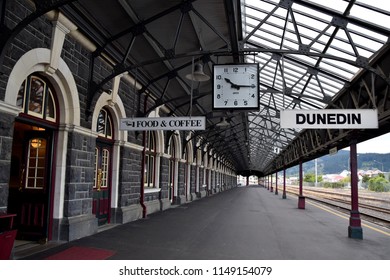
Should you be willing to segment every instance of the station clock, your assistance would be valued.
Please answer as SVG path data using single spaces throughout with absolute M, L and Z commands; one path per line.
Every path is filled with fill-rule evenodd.
M 213 67 L 213 110 L 225 110 L 223 109 L 232 110 L 255 110 L 259 109 L 259 65 L 255 63 L 245 64 L 215 64 Z

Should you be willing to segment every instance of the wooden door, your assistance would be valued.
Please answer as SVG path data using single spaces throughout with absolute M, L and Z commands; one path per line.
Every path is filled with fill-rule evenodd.
M 17 170 L 11 170 L 11 179 L 12 173 L 17 174 L 18 182 L 13 182 L 13 188 L 10 181 L 9 207 L 9 212 L 17 213 L 15 224 L 18 231 L 17 239 L 47 241 L 49 199 L 51 182 L 50 178 L 51 160 L 52 155 L 51 148 L 51 134 L 45 131 L 24 131 L 22 139 L 14 139 L 13 149 L 12 154 L 11 169 L 17 168 Z
M 110 217 L 110 198 L 111 186 L 110 182 L 111 174 L 111 152 L 112 150 L 110 146 L 101 143 L 97 143 L 95 150 L 95 173 L 94 177 L 93 198 L 93 204 L 92 211 L 96 216 L 98 220 L 98 226 L 103 225 L 109 223 Z

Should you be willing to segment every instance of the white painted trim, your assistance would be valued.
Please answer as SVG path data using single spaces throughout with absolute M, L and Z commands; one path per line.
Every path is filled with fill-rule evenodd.
M 57 158 L 55 166 L 56 174 L 55 178 L 54 191 L 54 198 L 53 217 L 55 219 L 59 219 L 63 217 L 64 209 L 65 188 L 66 168 L 66 162 L 68 139 L 68 133 L 69 127 L 65 125 L 61 125 L 59 129 L 58 134 L 58 143 L 56 149 L 56 154 Z
M 156 193 L 161 192 L 161 189 L 159 188 L 144 188 L 144 192 L 145 194 L 148 193 Z
M 97 138 L 98 137 L 98 133 L 96 132 L 94 132 L 89 129 L 79 126 L 72 126 L 70 129 L 70 131 L 78 133 L 85 136 Z
M 139 151 L 143 151 L 143 146 L 139 145 L 129 142 L 126 142 L 122 145 L 125 147 L 135 150 Z
M 116 141 L 113 147 L 112 166 L 112 175 L 111 182 L 112 186 L 111 195 L 111 208 L 117 208 L 119 199 L 119 182 L 120 162 L 120 148 L 119 141 Z M 114 181 L 115 183 L 115 189 L 114 186 Z
M 54 88 L 59 105 L 60 115 L 58 117 L 61 123 L 80 125 L 80 103 L 76 83 L 70 70 L 64 61 L 60 59 L 58 68 L 54 75 L 50 76 L 47 76 Z M 40 72 L 44 74 L 46 70 L 46 65 L 50 64 L 50 57 L 51 53 L 50 49 L 38 48 L 25 53 L 16 63 L 11 72 L 7 83 L 4 102 L 12 106 L 16 106 L 17 97 L 20 87 L 26 78 L 31 74 L 35 72 Z
M 4 102 L 0 100 L 0 112 L 1 112 L 16 116 L 20 114 L 19 113 L 23 110 L 20 107 L 14 106 Z

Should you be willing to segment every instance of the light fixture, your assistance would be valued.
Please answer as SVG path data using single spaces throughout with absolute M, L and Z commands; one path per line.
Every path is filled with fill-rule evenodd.
M 224 117 L 222 117 L 220 122 L 215 125 L 218 127 L 225 127 L 230 125 L 230 123 L 226 121 L 226 118 Z
M 193 81 L 201 82 L 206 81 L 210 79 L 210 78 L 211 77 L 204 73 L 203 69 L 203 65 L 199 63 L 198 63 L 194 65 L 194 71 L 191 73 L 186 75 L 186 78 Z
M 42 145 L 42 140 L 37 138 L 33 138 L 35 139 L 31 139 L 30 143 L 32 147 L 36 149 L 37 148 L 41 147 Z

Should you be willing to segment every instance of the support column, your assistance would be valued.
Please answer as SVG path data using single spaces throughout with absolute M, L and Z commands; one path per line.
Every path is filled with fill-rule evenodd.
M 270 181 L 270 192 L 273 192 L 273 179 L 272 181 L 273 177 L 271 173 L 270 178 L 271 178 Z
M 300 161 L 299 166 L 299 191 L 298 204 L 298 208 L 301 209 L 305 209 L 305 197 L 303 195 L 303 176 L 302 165 L 302 161 Z
M 270 190 L 270 178 L 268 174 L 267 177 L 267 190 Z
M 358 185 L 357 162 L 357 154 L 356 143 L 357 143 L 356 139 L 352 139 L 350 146 L 350 160 L 351 182 L 351 208 L 349 224 L 348 231 L 348 238 L 363 239 L 363 232 L 361 224 L 360 214 L 358 210 Z
M 246 179 L 246 186 L 250 185 L 249 184 L 249 176 L 247 176 Z
M 275 183 L 275 195 L 278 195 L 278 172 L 276 172 Z
M 285 199 L 287 198 L 286 193 L 286 170 L 284 167 L 283 172 L 283 193 L 282 198 Z

